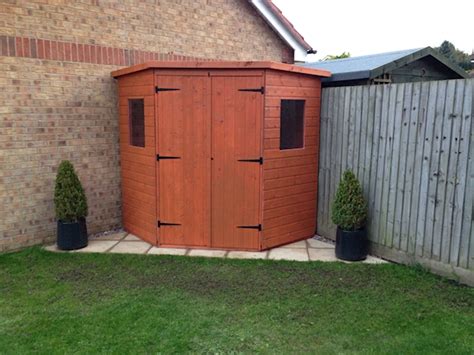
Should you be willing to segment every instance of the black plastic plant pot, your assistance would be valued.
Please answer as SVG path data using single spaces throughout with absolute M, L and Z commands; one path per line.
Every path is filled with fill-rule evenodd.
M 347 231 L 340 229 L 342 228 L 337 227 L 336 242 L 335 252 L 338 259 L 349 261 L 356 261 L 365 260 L 367 256 L 368 252 L 368 241 L 366 229 L 362 228 L 358 230 L 352 231 Z
M 88 245 L 88 239 L 86 222 L 85 218 L 81 218 L 76 222 L 67 222 L 57 221 L 57 245 L 60 250 L 74 250 L 83 248 Z

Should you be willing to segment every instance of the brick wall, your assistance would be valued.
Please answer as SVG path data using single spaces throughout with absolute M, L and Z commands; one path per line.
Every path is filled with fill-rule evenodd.
M 0 3 L 0 150 L 0 251 L 17 249 L 25 246 L 53 240 L 55 236 L 54 206 L 52 200 L 56 170 L 60 160 L 69 159 L 74 163 L 86 191 L 90 208 L 88 226 L 91 233 L 117 227 L 121 225 L 117 101 L 116 85 L 109 73 L 122 66 L 131 65 L 152 59 L 165 60 L 184 60 L 194 57 L 211 59 L 288 61 L 292 52 L 244 0 L 233 0 L 101 1 L 51 1 L 11 1 Z

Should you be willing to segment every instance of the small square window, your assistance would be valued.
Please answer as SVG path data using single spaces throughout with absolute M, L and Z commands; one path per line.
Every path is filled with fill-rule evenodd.
M 304 142 L 304 112 L 305 100 L 281 100 L 280 121 L 280 150 L 303 148 Z
M 145 133 L 144 110 L 144 99 L 129 99 L 129 118 L 130 140 L 130 145 L 140 147 L 145 147 Z

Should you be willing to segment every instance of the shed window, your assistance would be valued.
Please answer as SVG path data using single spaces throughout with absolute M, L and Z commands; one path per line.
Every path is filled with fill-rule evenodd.
M 281 100 L 280 121 L 280 150 L 302 148 L 304 144 L 304 112 L 305 100 Z
M 129 99 L 129 117 L 130 139 L 130 145 L 140 147 L 145 147 L 145 133 L 144 110 L 144 99 Z

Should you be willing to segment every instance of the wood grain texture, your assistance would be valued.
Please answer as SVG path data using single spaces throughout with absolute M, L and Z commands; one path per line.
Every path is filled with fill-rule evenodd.
M 321 84 L 316 72 L 273 63 L 235 65 L 227 63 L 187 64 L 154 63 L 116 72 L 119 82 L 119 119 L 122 172 L 123 220 L 125 229 L 151 243 L 166 246 L 259 250 L 299 240 L 313 235 L 316 227 Z M 280 151 L 280 103 L 282 99 L 305 99 L 304 124 L 304 148 Z M 127 101 L 132 98 L 144 98 L 145 148 L 129 145 L 130 132 Z M 264 164 L 238 161 L 244 159 L 256 159 L 264 157 Z M 156 161 L 156 155 L 180 157 L 176 159 Z M 239 90 L 258 88 L 265 86 L 265 93 Z M 263 231 L 237 227 L 263 225 Z M 180 90 L 155 92 L 155 86 Z M 156 227 L 158 221 L 177 225 Z
M 241 159 L 257 159 L 262 156 L 261 137 L 263 118 L 263 99 L 261 93 L 239 91 L 239 89 L 257 88 L 263 86 L 263 80 L 262 76 L 246 77 L 222 77 L 212 77 L 212 227 L 212 247 L 219 248 L 244 249 L 256 250 L 260 249 L 260 236 L 261 232 L 256 229 L 243 229 L 238 226 L 256 226 L 261 224 L 260 212 L 261 208 L 261 181 L 262 167 L 259 163 L 237 161 Z
M 163 225 L 159 230 L 159 244 L 209 247 L 211 240 L 210 220 L 211 216 L 211 86 L 209 76 L 187 76 L 183 75 L 175 76 L 164 76 L 159 74 L 156 78 L 156 83 L 159 87 L 180 89 L 175 91 L 164 91 L 157 94 L 158 139 L 157 146 L 157 151 L 160 156 L 178 157 L 178 159 L 162 159 L 157 165 L 159 179 L 159 220 L 163 223 L 171 223 L 179 225 Z
M 155 118 L 154 95 L 154 83 L 153 70 L 148 70 L 129 76 L 123 76 L 118 80 L 119 92 L 120 148 L 121 160 L 122 194 L 122 219 L 124 229 L 131 233 L 135 234 L 150 243 L 156 245 L 156 195 L 155 172 Z M 144 98 L 145 128 L 145 147 L 130 146 L 129 114 L 128 100 L 132 98 Z
M 264 130 L 264 155 L 265 159 L 263 177 L 263 230 L 262 248 L 265 249 L 299 240 L 313 235 L 316 227 L 318 178 L 319 148 L 320 103 L 321 91 L 319 79 L 312 78 L 304 75 L 282 73 L 270 70 L 266 71 L 266 84 Z M 304 148 L 285 150 L 280 150 L 280 103 L 282 99 L 305 99 L 304 124 Z
M 199 61 L 191 60 L 189 61 L 152 61 L 117 70 L 111 73 L 112 76 L 116 78 L 126 75 L 144 71 L 150 69 L 194 69 L 219 70 L 226 69 L 235 70 L 258 69 L 271 69 L 274 71 L 288 73 L 299 73 L 317 77 L 330 77 L 330 72 L 323 70 L 308 68 L 301 66 L 268 61 L 220 61 L 216 60 L 208 61 Z
M 318 211 L 318 233 L 334 239 L 336 228 L 330 219 L 330 209 L 342 170 L 352 169 L 360 180 L 369 205 L 369 236 L 376 250 L 381 251 L 383 256 L 404 255 L 394 261 L 422 262 L 426 265 L 441 265 L 454 274 L 459 269 L 474 271 L 473 247 L 474 243 L 473 214 L 474 158 L 473 79 L 461 80 L 438 81 L 371 86 L 329 88 L 322 90 L 322 122 L 319 178 L 319 204 L 325 206 Z M 278 203 L 272 213 L 272 218 L 281 217 L 284 213 Z M 281 175 L 273 176 L 285 186 L 286 172 L 283 166 Z

